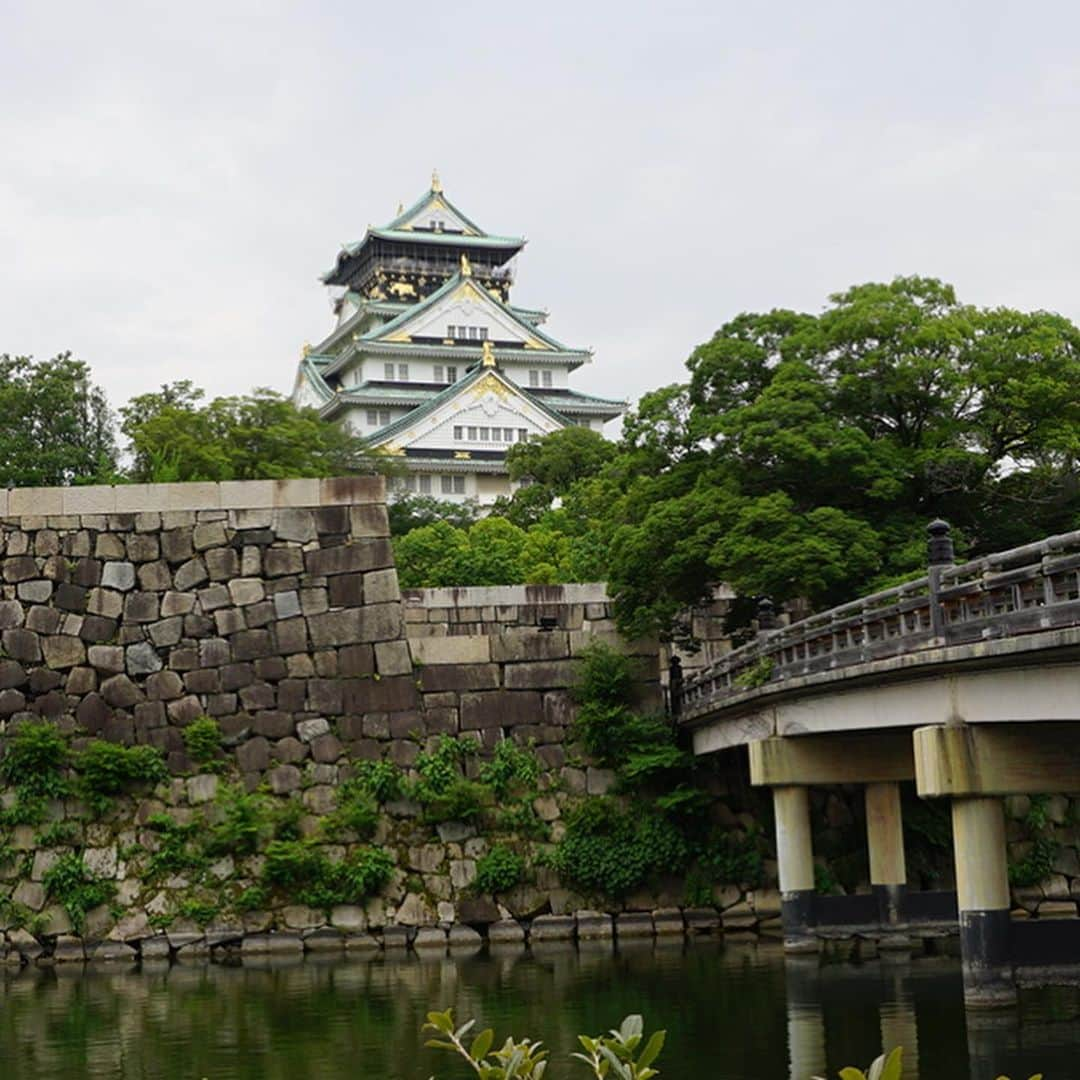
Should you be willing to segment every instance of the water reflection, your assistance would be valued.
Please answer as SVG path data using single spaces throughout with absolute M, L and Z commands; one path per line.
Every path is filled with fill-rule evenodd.
M 827 961 L 814 957 L 785 958 L 775 944 L 676 943 L 609 946 L 484 949 L 476 953 L 310 958 L 288 962 L 144 964 L 140 969 L 58 967 L 0 974 L 0 1076 L 7 1080 L 86 1077 L 143 1078 L 356 1078 L 422 1080 L 433 1072 L 448 1080 L 468 1075 L 419 1043 L 418 1031 L 428 1008 L 452 1006 L 459 1017 L 474 1016 L 500 1033 L 541 1037 L 554 1053 L 553 1077 L 580 1075 L 565 1061 L 579 1031 L 601 1032 L 630 1011 L 644 1012 L 649 1026 L 669 1030 L 662 1075 L 681 1080 L 798 1080 L 835 1075 L 843 1064 L 865 1065 L 886 1046 L 905 1046 L 905 1079 L 1025 1077 L 1041 1069 L 1049 1080 L 1077 1076 L 1075 1047 L 1080 1041 L 1080 991 L 1067 989 L 1023 994 L 1019 1012 L 964 1016 L 959 968 L 953 958 L 928 956 Z

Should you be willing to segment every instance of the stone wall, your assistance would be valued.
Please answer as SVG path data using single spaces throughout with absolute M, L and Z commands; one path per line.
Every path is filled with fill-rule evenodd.
M 262 855 L 222 855 L 191 871 L 156 877 L 148 871 L 165 840 L 152 823 L 163 814 L 181 827 L 214 828 L 229 792 L 260 791 L 273 801 L 298 808 L 300 834 L 315 839 L 357 762 L 388 759 L 406 771 L 444 735 L 478 741 L 479 761 L 504 737 L 533 747 L 541 767 L 532 807 L 557 840 L 564 809 L 584 794 L 606 792 L 612 776 L 573 755 L 567 746 L 577 656 L 597 635 L 639 656 L 641 703 L 659 705 L 659 668 L 655 643 L 620 644 L 602 586 L 493 590 L 482 596 L 438 589 L 402 604 L 389 538 L 382 480 L 362 479 L 0 491 L 0 730 L 5 746 L 26 722 L 48 720 L 67 736 L 73 756 L 95 741 L 159 748 L 174 779 L 120 793 L 101 814 L 72 793 L 50 801 L 38 821 L 20 821 L 18 791 L 0 788 L 0 954 L 23 961 L 46 949 L 59 958 L 159 950 L 262 934 L 350 936 L 364 944 L 372 930 L 388 941 L 394 928 L 430 927 L 436 935 L 468 914 L 472 924 L 569 911 L 584 905 L 543 868 L 498 906 L 475 898 L 471 882 L 490 842 L 469 824 L 427 825 L 417 805 L 399 799 L 383 813 L 373 842 L 394 855 L 397 868 L 389 885 L 365 906 L 322 911 L 287 902 L 243 909 L 237 903 L 260 879 Z M 50 867 L 74 852 L 94 877 L 112 884 L 115 898 L 89 912 L 81 939 L 73 936 L 70 915 L 48 884 Z M 184 731 L 204 715 L 216 720 L 224 740 L 213 761 L 198 764 L 189 753 Z M 332 861 L 348 857 L 359 845 L 327 842 L 324 852 Z M 162 946 L 159 930 L 176 940 Z

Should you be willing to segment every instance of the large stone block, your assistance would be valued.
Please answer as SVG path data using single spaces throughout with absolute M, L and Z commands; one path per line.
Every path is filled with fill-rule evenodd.
M 413 656 L 418 663 L 424 665 L 455 664 L 488 664 L 492 659 L 493 640 L 486 635 L 457 635 L 442 637 L 426 637 L 411 639 L 409 643 Z
M 274 622 L 271 627 L 275 651 L 283 656 L 287 656 L 305 652 L 308 647 L 308 641 L 307 622 L 301 617 L 297 617 Z
M 413 669 L 413 662 L 408 643 L 404 640 L 390 640 L 376 643 L 374 647 L 377 667 L 380 677 L 411 674 Z
M 101 583 L 104 588 L 113 589 L 119 592 L 125 592 L 134 588 L 136 583 L 136 574 L 134 565 L 127 561 L 114 561 L 104 564 Z
M 360 607 L 364 602 L 364 583 L 365 575 L 357 573 L 335 575 L 329 578 L 329 602 L 331 607 Z
M 476 730 L 539 723 L 542 717 L 542 699 L 539 693 L 529 691 L 511 692 L 503 689 L 482 693 L 465 693 L 461 694 L 460 723 L 462 730 Z
M 290 547 L 285 548 L 271 548 L 265 551 L 263 556 L 264 568 L 264 574 L 269 578 L 274 578 L 303 573 L 303 554 L 299 548 Z
M 508 689 L 544 689 L 567 688 L 576 684 L 580 678 L 580 668 L 576 662 L 568 660 L 517 663 L 509 664 L 505 669 L 505 684 Z
M 16 600 L 0 601 L 0 631 L 21 627 L 25 618 L 23 606 Z
M 193 545 L 197 551 L 203 551 L 207 549 L 222 546 L 227 543 L 227 538 L 224 523 L 220 521 L 212 521 L 198 524 L 194 527 L 192 537 Z
M 86 652 L 84 643 L 80 638 L 71 636 L 58 635 L 44 638 L 42 642 L 45 662 L 50 669 L 65 669 L 77 666 L 85 662 L 86 658 Z
M 289 508 L 283 508 L 274 511 L 271 526 L 278 538 L 282 540 L 303 543 L 315 539 L 317 535 L 313 513 L 309 509 Z
M 41 661 L 42 657 L 39 636 L 32 631 L 20 628 L 14 628 L 3 631 L 0 641 L 8 657 L 17 661 L 29 663 L 36 663 Z
M 305 554 L 305 563 L 308 574 L 315 576 L 326 576 L 385 568 L 393 565 L 393 555 L 389 540 L 383 539 L 369 539 L 332 547 L 310 551 Z
M 209 580 L 208 574 L 204 560 L 200 556 L 189 560 L 181 565 L 177 570 L 174 576 L 174 588 L 182 593 L 193 589 Z
M 389 536 L 389 525 L 386 505 L 376 504 L 359 505 L 350 507 L 350 523 L 352 535 L 356 538 L 384 538 Z
M 418 708 L 420 704 L 419 694 L 412 677 L 399 676 L 377 679 L 343 679 L 343 711 L 348 714 L 359 714 L 379 712 L 400 712 Z
M 561 660 L 570 657 L 568 634 L 562 630 L 547 631 L 530 627 L 511 627 L 491 637 L 491 657 L 494 661 L 507 662 Z
M 231 639 L 234 658 L 238 661 L 245 661 L 272 655 L 274 650 L 273 642 L 269 631 L 263 629 L 239 631 Z
M 365 602 L 369 604 L 386 603 L 400 601 L 401 593 L 396 569 L 389 568 L 369 572 L 364 574 L 364 592 Z
M 424 693 L 450 691 L 475 691 L 499 688 L 499 666 L 492 664 L 471 664 L 469 665 L 439 665 L 422 667 L 419 673 L 421 687 Z
M 362 639 L 360 635 L 360 612 L 357 608 L 310 616 L 307 621 L 312 644 L 317 647 L 347 645 L 362 640 L 374 640 L 369 638 Z

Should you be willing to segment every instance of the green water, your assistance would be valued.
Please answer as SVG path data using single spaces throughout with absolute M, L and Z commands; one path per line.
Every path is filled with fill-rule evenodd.
M 867 1064 L 886 1041 L 909 1048 L 905 1080 L 991 1080 L 1004 1071 L 1016 1079 L 1041 1068 L 1048 1080 L 1080 1078 L 1080 990 L 1025 992 L 1019 1010 L 999 1017 L 965 1017 L 956 960 L 934 957 L 837 963 L 786 960 L 775 946 L 694 943 L 689 945 L 476 953 L 470 956 L 343 958 L 229 966 L 195 962 L 130 969 L 58 967 L 0 974 L 0 1079 L 76 1078 L 370 1078 L 381 1080 L 456 1080 L 467 1075 L 440 1054 L 422 1047 L 418 1032 L 427 1008 L 453 1006 L 458 1017 L 475 1016 L 498 1031 L 542 1038 L 555 1054 L 552 1080 L 588 1075 L 564 1060 L 578 1031 L 600 1032 L 633 1010 L 645 1013 L 648 1027 L 666 1027 L 670 1036 L 660 1064 L 667 1080 L 761 1080 L 834 1074 L 845 1063 Z

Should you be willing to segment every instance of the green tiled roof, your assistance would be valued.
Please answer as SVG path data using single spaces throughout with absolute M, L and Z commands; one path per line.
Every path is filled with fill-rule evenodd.
M 467 280 L 459 269 L 441 286 L 427 297 L 386 323 L 371 329 L 361 336 L 360 341 L 373 340 L 399 329 L 415 316 L 427 310 L 464 281 Z M 525 321 L 514 312 L 513 308 L 494 297 L 484 290 L 480 290 L 486 299 L 504 312 L 528 335 L 534 336 L 547 344 L 555 351 L 588 355 L 588 350 L 571 349 L 545 333 L 537 327 Z

